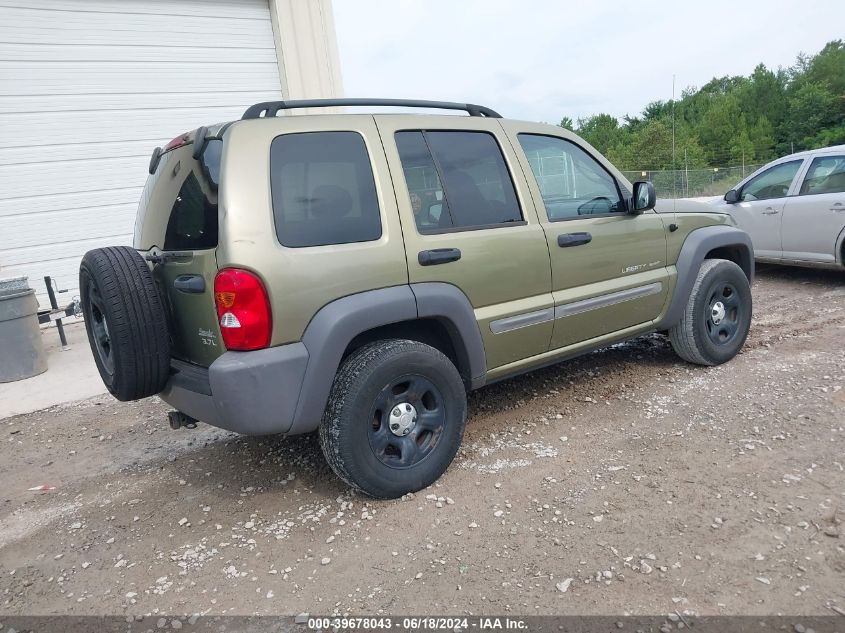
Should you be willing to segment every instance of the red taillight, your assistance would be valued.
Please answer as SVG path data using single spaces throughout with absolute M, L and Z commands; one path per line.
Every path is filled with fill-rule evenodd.
M 245 270 L 229 268 L 220 270 L 215 278 L 214 289 L 215 303 L 223 340 L 227 349 L 244 351 L 265 348 L 270 344 L 272 328 L 272 318 L 268 296 L 262 283 L 258 277 Z
M 187 144 L 188 140 L 188 132 L 175 138 L 168 142 L 164 149 L 165 152 L 178 148 Z

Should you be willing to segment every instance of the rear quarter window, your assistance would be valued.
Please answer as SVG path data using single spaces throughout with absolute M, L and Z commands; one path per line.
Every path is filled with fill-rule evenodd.
M 381 238 L 382 230 L 376 189 L 370 159 L 363 138 L 357 132 L 309 132 L 281 135 L 272 140 L 270 151 L 271 191 L 276 234 L 280 243 L 287 247 L 308 247 L 371 241 Z
M 203 152 L 198 161 L 183 159 L 192 166 L 188 171 L 170 210 L 164 241 L 164 250 L 199 250 L 215 248 L 218 243 L 218 212 L 217 193 L 223 140 L 213 139 L 206 142 Z M 164 161 L 159 167 L 159 171 L 163 171 Z

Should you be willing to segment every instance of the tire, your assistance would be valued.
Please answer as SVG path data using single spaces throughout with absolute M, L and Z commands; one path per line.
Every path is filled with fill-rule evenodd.
M 159 393 L 167 383 L 170 367 L 170 347 L 165 310 L 146 262 L 136 250 L 128 247 L 107 247 L 86 252 L 80 267 L 80 295 L 87 334 L 96 365 L 103 381 L 111 394 L 120 401 L 136 400 Z
M 392 339 L 368 344 L 357 350 L 345 360 L 336 376 L 319 432 L 321 448 L 333 471 L 347 484 L 375 498 L 395 498 L 427 487 L 444 473 L 452 461 L 462 441 L 466 420 L 466 393 L 461 377 L 452 362 L 437 349 L 415 341 Z
M 721 259 L 708 259 L 702 263 L 680 322 L 670 329 L 669 336 L 673 349 L 682 359 L 695 364 L 710 366 L 721 364 L 733 358 L 743 346 L 749 332 L 752 314 L 752 299 L 749 281 L 740 267 L 733 262 Z

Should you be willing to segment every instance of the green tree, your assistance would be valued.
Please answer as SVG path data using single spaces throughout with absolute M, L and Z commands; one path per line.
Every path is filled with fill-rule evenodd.
M 572 118 L 568 117 L 569 116 L 564 116 L 559 123 L 559 127 L 572 131 L 574 130 L 574 124 Z
M 841 126 L 827 128 L 819 132 L 813 139 L 813 145 L 816 147 L 828 147 L 834 145 L 845 144 L 845 125 L 839 125 Z
M 748 134 L 754 149 L 755 160 L 759 162 L 767 162 L 775 158 L 775 134 L 773 126 L 765 115 L 762 115 L 753 126 L 749 127 Z
M 560 126 L 573 129 L 620 167 L 627 170 L 655 170 L 677 168 L 737 166 L 744 162 L 765 162 L 793 151 L 845 143 L 845 42 L 840 39 L 829 42 L 815 55 L 799 54 L 791 68 L 773 70 L 760 63 L 749 76 L 726 76 L 714 78 L 700 88 L 690 87 L 682 89 L 680 99 L 674 101 L 651 101 L 639 114 L 623 116 L 621 120 L 606 113 L 579 118 L 576 126 L 569 117 L 563 119 Z M 673 127 L 676 159 L 672 160 Z
M 845 96 L 845 43 L 841 40 L 830 41 L 817 55 L 810 58 L 806 64 L 806 68 L 803 79 L 809 82 L 814 82 L 826 85 L 833 94 L 840 96 Z
M 682 129 L 680 135 L 676 129 L 674 160 L 673 161 L 672 132 L 671 127 L 661 120 L 654 120 L 645 124 L 639 129 L 629 135 L 626 139 L 610 149 L 607 154 L 608 158 L 622 170 L 664 170 L 702 167 L 707 165 L 704 152 L 693 136 L 687 135 Z
M 782 126 L 783 130 L 784 141 L 790 143 L 790 148 L 794 145 L 795 151 L 802 149 L 809 149 L 817 146 L 817 138 L 829 127 L 835 127 L 841 120 L 841 116 L 837 111 L 842 109 L 838 99 L 824 83 L 805 81 L 790 94 L 788 101 L 788 115 Z
M 756 120 L 763 116 L 774 126 L 780 125 L 787 112 L 786 101 L 787 73 L 780 71 L 776 73 L 768 69 L 763 64 L 759 64 L 755 69 L 747 82 L 738 89 L 738 96 L 743 113 L 751 120 Z
M 671 117 L 673 102 L 656 101 L 647 104 L 643 111 L 643 118 L 646 122 L 654 120 L 660 120 Z
M 624 132 L 620 126 L 618 120 L 614 117 L 608 114 L 601 114 L 590 117 L 578 119 L 577 133 L 600 152 L 604 154 L 612 147 L 621 142 Z
M 783 126 L 783 140 L 802 149 L 822 147 L 843 142 L 843 128 L 845 128 L 845 43 L 840 39 L 828 43 L 816 56 L 799 56 L 795 74 L 788 93 L 789 129 Z
M 731 164 L 735 165 L 740 164 L 744 166 L 752 162 L 755 158 L 755 147 L 746 129 L 742 129 L 738 135 L 733 138 L 730 147 L 730 154 Z
M 732 145 L 745 129 L 745 120 L 742 114 L 738 98 L 732 94 L 714 96 L 710 108 L 706 111 L 697 128 L 698 138 L 711 165 L 723 165 L 729 156 L 729 152 Z

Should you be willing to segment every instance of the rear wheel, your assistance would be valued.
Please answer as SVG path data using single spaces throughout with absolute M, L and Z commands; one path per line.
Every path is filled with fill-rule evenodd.
M 86 252 L 80 267 L 80 295 L 87 334 L 98 371 L 109 392 L 122 401 L 135 400 L 156 394 L 162 390 L 168 380 L 170 364 L 170 348 L 165 312 L 147 264 L 137 251 L 128 247 L 107 247 Z
M 448 358 L 433 347 L 414 341 L 395 339 L 371 343 L 354 352 L 343 364 L 337 374 L 320 430 L 321 446 L 328 462 L 336 474 L 348 484 L 376 498 L 393 498 L 425 488 L 440 477 L 452 461 L 461 443 L 466 419 L 466 393 L 458 371 Z
M 732 359 L 743 346 L 749 332 L 752 313 L 752 298 L 749 282 L 741 268 L 733 262 L 720 259 L 710 259 L 703 262 L 690 295 L 681 321 L 669 330 L 669 337 L 676 354 L 689 362 L 704 365 L 717 365 Z

